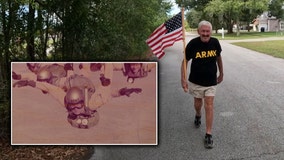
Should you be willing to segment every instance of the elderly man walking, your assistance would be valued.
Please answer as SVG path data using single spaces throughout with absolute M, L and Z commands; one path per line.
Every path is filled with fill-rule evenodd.
M 185 92 L 189 92 L 193 95 L 194 99 L 194 106 L 196 113 L 194 123 L 197 129 L 201 124 L 201 109 L 204 102 L 206 125 L 206 132 L 205 137 L 204 144 L 206 148 L 213 148 L 212 128 L 213 124 L 213 117 L 214 99 L 216 92 L 217 84 L 223 82 L 223 67 L 221 53 L 222 50 L 219 41 L 215 38 L 211 37 L 212 30 L 212 26 L 210 22 L 206 21 L 201 21 L 198 26 L 198 31 L 199 37 L 194 38 L 187 44 L 186 49 L 186 53 L 185 59 L 182 63 L 181 74 L 181 80 L 182 86 Z M 190 74 L 188 79 L 189 83 L 186 79 L 186 69 L 190 60 L 191 60 Z M 216 74 L 219 69 L 219 75 Z

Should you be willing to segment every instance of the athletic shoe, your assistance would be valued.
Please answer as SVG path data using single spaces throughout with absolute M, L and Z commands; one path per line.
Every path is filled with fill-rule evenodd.
M 196 128 L 199 128 L 201 124 L 201 116 L 195 116 L 194 124 Z
M 206 134 L 205 137 L 204 144 L 205 148 L 210 149 L 214 148 L 213 147 L 213 140 L 212 135 L 208 134 Z

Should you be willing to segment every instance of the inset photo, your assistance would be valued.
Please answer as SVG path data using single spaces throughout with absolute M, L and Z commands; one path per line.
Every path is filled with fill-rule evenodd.
M 11 62 L 11 144 L 14 145 L 157 145 L 158 133 L 158 105 L 158 62 Z

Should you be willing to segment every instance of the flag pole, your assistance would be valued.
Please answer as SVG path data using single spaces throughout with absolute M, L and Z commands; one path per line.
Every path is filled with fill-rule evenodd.
M 185 37 L 185 32 L 184 17 L 184 7 L 181 8 L 182 16 L 182 28 L 183 42 L 183 57 L 184 55 L 183 61 L 183 65 L 184 75 L 185 81 L 187 78 L 187 71 L 186 56 L 185 50 L 186 46 Z

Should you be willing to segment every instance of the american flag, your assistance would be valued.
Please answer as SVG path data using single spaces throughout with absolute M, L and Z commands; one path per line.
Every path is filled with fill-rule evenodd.
M 179 13 L 170 19 L 168 20 L 157 28 L 155 30 L 149 37 L 146 41 L 146 42 L 151 49 L 154 55 L 155 54 L 159 59 L 162 58 L 165 54 L 164 49 L 173 45 L 175 42 L 183 39 L 182 32 L 182 17 L 181 12 Z

